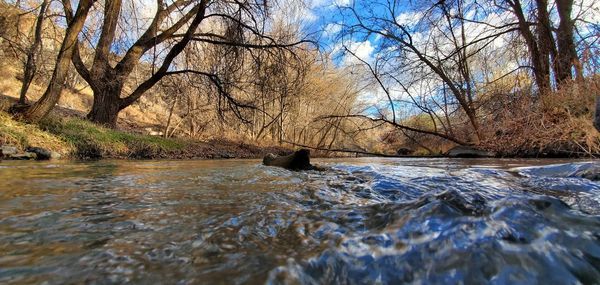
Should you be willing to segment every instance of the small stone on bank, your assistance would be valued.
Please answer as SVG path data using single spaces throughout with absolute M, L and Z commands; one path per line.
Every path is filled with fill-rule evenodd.
M 1 148 L 1 153 L 4 154 L 2 155 L 7 157 L 11 155 L 17 154 L 18 151 L 16 147 L 7 145 L 3 145 Z
M 32 160 L 37 158 L 36 154 L 31 152 L 25 152 L 23 153 L 19 153 L 6 156 L 7 159 L 18 160 Z
M 39 160 L 48 160 L 52 158 L 52 152 L 51 152 L 48 150 L 38 147 L 29 147 L 25 150 L 28 152 L 35 153 L 36 155 L 36 159 Z
M 450 157 L 461 158 L 486 158 L 495 157 L 497 153 L 477 149 L 472 147 L 466 146 L 461 146 L 459 145 L 449 150 L 446 154 L 446 155 Z

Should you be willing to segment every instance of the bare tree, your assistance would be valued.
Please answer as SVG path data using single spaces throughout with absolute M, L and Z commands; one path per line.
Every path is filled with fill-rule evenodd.
M 88 83 L 93 90 L 94 100 L 88 118 L 92 121 L 115 127 L 119 111 L 129 106 L 135 102 L 165 76 L 173 74 L 174 68 L 172 64 L 190 42 L 201 42 L 214 45 L 239 46 L 261 49 L 282 46 L 265 35 L 265 22 L 267 3 L 259 1 L 233 1 L 227 2 L 208 0 L 176 0 L 169 4 L 162 0 L 157 0 L 157 11 L 149 25 L 139 38 L 127 40 L 134 43 L 122 54 L 111 54 L 111 50 L 117 43 L 117 28 L 122 7 L 122 0 L 107 0 L 103 12 L 103 21 L 98 41 L 95 47 L 95 55 L 89 66 L 79 57 L 79 52 L 75 52 L 73 62 L 78 72 Z M 149 52 L 155 52 L 162 49 L 162 54 L 155 57 L 160 62 L 149 77 L 136 86 L 127 95 L 124 88 L 134 68 L 144 62 L 144 57 Z M 233 40 L 227 35 L 209 27 L 216 23 L 230 23 L 242 35 L 249 35 L 263 39 L 262 43 L 252 44 L 246 43 L 239 37 Z M 215 75 L 205 72 L 196 72 L 196 74 L 213 78 L 212 83 L 217 82 Z M 202 22 L 206 27 L 204 32 L 198 31 Z M 116 64 L 112 63 L 116 57 Z
M 480 5 L 473 1 L 453 0 L 451 1 L 425 1 L 410 9 L 411 5 L 406 1 L 358 1 L 349 6 L 341 7 L 340 10 L 346 21 L 340 38 L 342 42 L 352 39 L 378 39 L 376 62 L 377 68 L 365 60 L 360 60 L 387 96 L 393 118 L 379 118 L 397 127 L 409 127 L 398 122 L 396 117 L 398 101 L 392 99 L 391 93 L 408 95 L 414 103 L 428 96 L 430 102 L 416 106 L 428 112 L 431 116 L 434 126 L 445 121 L 435 117 L 439 113 L 424 106 L 431 104 L 440 106 L 437 101 L 449 94 L 461 113 L 465 115 L 472 132 L 472 137 L 462 139 L 449 134 L 450 126 L 444 131 L 422 129 L 419 131 L 444 137 L 456 142 L 477 142 L 483 140 L 479 120 L 477 94 L 478 83 L 473 75 L 472 61 L 474 56 L 500 37 L 516 30 L 516 25 L 512 23 L 497 25 L 480 25 L 485 28 L 479 35 L 473 35 L 467 30 L 470 23 L 471 27 L 479 21 L 466 13 L 476 10 L 484 14 L 489 11 L 481 10 Z M 433 92 L 444 95 L 427 96 L 424 92 L 414 96 L 410 90 L 428 81 L 437 86 Z M 412 17 L 412 19 L 403 19 L 403 17 Z M 374 10 L 368 7 L 379 7 Z
M 117 25 L 122 6 L 122 0 L 107 0 L 104 6 L 102 26 L 91 67 L 89 69 L 80 57 L 79 44 L 73 58 L 73 62 L 78 72 L 94 91 L 94 99 L 91 111 L 87 116 L 90 120 L 111 126 L 115 126 L 118 112 L 132 103 L 137 99 L 135 95 L 120 99 L 126 80 L 145 53 L 152 48 L 166 41 L 176 37 L 175 33 L 185 27 L 186 31 L 168 53 L 161 68 L 149 79 L 140 85 L 143 90 L 156 83 L 166 72 L 171 62 L 183 49 L 191 39 L 195 31 L 205 17 L 208 0 L 194 1 L 178 0 L 167 6 L 162 0 L 157 1 L 158 9 L 153 20 L 146 30 L 128 50 L 117 64 L 113 67 L 111 63 L 111 49 L 116 39 Z M 161 32 L 159 31 L 171 14 L 179 11 L 185 11 L 180 18 Z M 66 7 L 67 22 L 73 21 L 72 12 Z
M 524 11 L 520 0 L 506 0 L 516 17 L 519 25 L 519 30 L 527 45 L 530 54 L 532 69 L 536 84 L 540 90 L 540 93 L 547 94 L 551 89 L 550 73 L 549 64 L 550 49 L 548 48 L 551 43 L 551 34 L 548 34 L 547 29 L 549 29 L 549 23 L 547 20 L 547 1 L 541 0 L 537 2 L 537 10 L 539 38 L 535 36 L 534 32 L 530 28 L 531 26 Z
M 79 34 L 83 27 L 88 14 L 93 4 L 94 0 L 80 0 L 76 11 L 66 30 L 64 39 L 62 42 L 60 50 L 58 54 L 53 72 L 50 82 L 43 96 L 34 104 L 23 113 L 25 120 L 32 122 L 36 122 L 45 117 L 59 100 L 71 63 L 71 60 L 76 48 Z M 63 4 L 70 9 L 70 3 L 66 0 Z
M 576 51 L 576 47 L 574 39 L 574 32 L 575 28 L 574 21 L 571 16 L 573 8 L 573 0 L 556 0 L 557 12 L 560 19 L 557 32 L 557 37 L 558 55 L 556 64 L 558 65 L 557 72 L 557 81 L 560 83 L 573 78 L 572 69 L 576 70 L 576 76 L 581 79 L 583 77 L 582 68 Z
M 548 9 L 548 0 L 536 0 L 533 7 L 530 3 L 517 0 L 504 0 L 510 7 L 511 12 L 516 16 L 519 26 L 520 33 L 527 45 L 529 51 L 533 74 L 537 85 L 541 94 L 546 94 L 552 90 L 553 81 L 560 87 L 573 78 L 573 69 L 578 79 L 583 77 L 583 70 L 577 53 L 574 35 L 575 23 L 571 15 L 573 8 L 573 0 L 555 0 L 557 17 L 561 20 L 556 28 L 552 21 Z M 531 10 L 532 16 L 528 17 L 526 10 Z M 555 78 L 550 78 L 552 73 Z
M 18 104 L 23 105 L 27 103 L 26 95 L 37 69 L 37 58 L 40 52 L 42 40 L 42 33 L 43 23 L 45 16 L 47 7 L 49 3 L 49 0 L 43 0 L 40 6 L 39 11 L 34 28 L 35 29 L 33 43 L 27 52 L 27 57 L 26 62 L 24 66 L 24 72 L 20 94 Z

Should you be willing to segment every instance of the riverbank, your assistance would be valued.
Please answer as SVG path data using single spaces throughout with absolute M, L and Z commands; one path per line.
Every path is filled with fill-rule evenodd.
M 59 154 L 61 158 L 70 159 L 101 159 L 105 158 L 128 159 L 209 159 L 232 158 L 261 158 L 267 153 L 285 154 L 292 150 L 275 146 L 264 147 L 246 143 L 215 139 L 206 141 L 178 138 L 166 138 L 106 128 L 76 117 L 51 117 L 38 124 L 29 124 L 13 120 L 10 115 L 4 112 L 0 112 L 0 145 L 15 147 L 20 154 L 29 148 L 35 147 L 40 148 Z
M 187 138 L 168 138 L 140 133 L 142 127 L 130 124 L 128 129 L 110 129 L 90 122 L 78 116 L 59 110 L 38 124 L 30 124 L 14 120 L 10 114 L 0 110 L 0 144 L 4 150 L 4 155 L 0 155 L 6 159 L 33 159 L 33 151 L 43 150 L 41 157 L 87 160 L 108 159 L 207 159 L 262 158 L 268 153 L 283 155 L 289 154 L 296 147 L 311 148 L 303 145 L 290 145 L 290 147 L 272 146 L 262 146 L 241 141 L 222 139 L 212 139 L 204 141 Z M 493 157 L 516 158 L 590 158 L 596 155 L 562 150 L 561 146 L 550 149 L 539 149 L 533 152 L 520 152 L 517 147 L 508 152 L 487 151 L 457 146 L 449 150 L 446 154 L 428 155 L 400 155 L 340 150 L 312 149 L 311 157 L 352 156 L 426 157 Z M 6 152 L 7 147 L 11 150 L 10 154 Z M 39 151 L 36 156 L 40 158 Z

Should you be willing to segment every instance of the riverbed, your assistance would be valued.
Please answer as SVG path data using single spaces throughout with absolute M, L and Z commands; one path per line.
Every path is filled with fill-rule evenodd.
M 598 284 L 600 279 L 600 183 L 571 175 L 586 162 L 542 160 L 383 158 L 323 159 L 315 162 L 330 169 L 323 171 L 294 172 L 260 165 L 259 160 L 165 161 L 28 162 L 0 161 L 0 283 L 5 284 L 331 284 L 486 284 Z

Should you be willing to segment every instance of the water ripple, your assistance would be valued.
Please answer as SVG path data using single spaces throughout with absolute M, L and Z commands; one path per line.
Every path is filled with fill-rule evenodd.
M 514 160 L 382 159 L 321 160 L 329 171 L 294 172 L 259 165 L 259 161 L 120 161 L 44 163 L 3 162 L 0 177 L 0 284 L 56 284 L 71 283 L 116 284 L 126 283 L 213 284 L 395 284 L 399 283 L 598 284 L 600 277 L 600 183 L 584 178 L 598 165 L 594 163 L 574 163 L 546 165 L 547 161 Z

